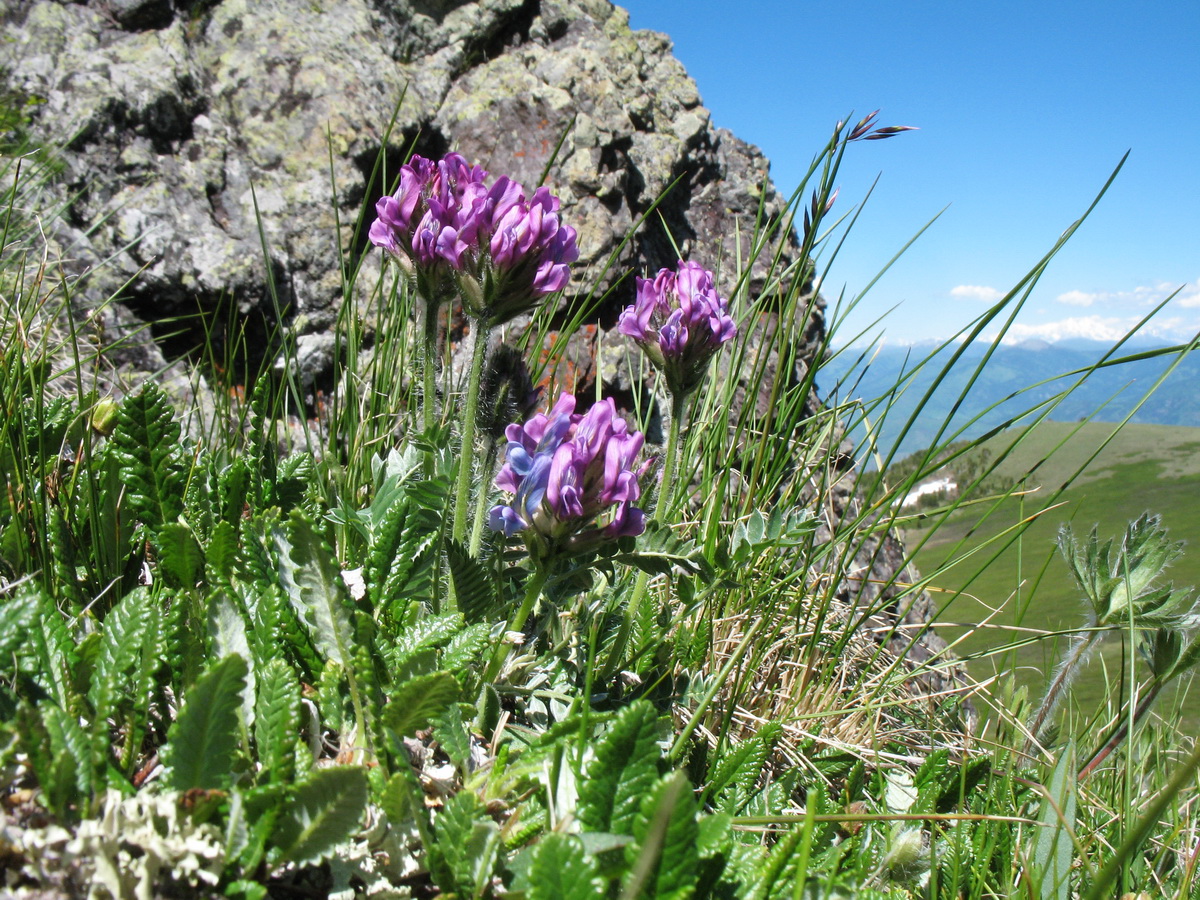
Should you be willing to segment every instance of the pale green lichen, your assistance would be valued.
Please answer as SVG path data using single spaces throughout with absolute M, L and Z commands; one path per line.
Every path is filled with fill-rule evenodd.
M 26 828 L 0 818 L 0 842 L 22 861 L 16 876 L 41 885 L 68 882 L 88 885 L 88 900 L 151 900 L 163 874 L 194 887 L 216 887 L 224 866 L 224 843 L 220 831 L 212 825 L 195 823 L 188 812 L 181 807 L 181 795 L 176 792 L 143 792 L 125 799 L 116 789 L 104 794 L 99 816 L 84 820 L 73 834 L 57 824 L 38 828 Z

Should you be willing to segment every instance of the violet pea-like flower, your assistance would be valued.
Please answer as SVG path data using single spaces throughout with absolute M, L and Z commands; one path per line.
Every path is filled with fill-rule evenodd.
M 611 399 L 602 400 L 582 415 L 574 412 L 576 401 L 572 394 L 563 393 L 548 414 L 537 414 L 524 424 L 510 424 L 507 429 L 506 462 L 496 477 L 496 486 L 514 495 L 511 503 L 494 506 L 489 515 L 489 527 L 510 536 L 523 532 L 531 549 L 543 556 L 565 551 L 578 552 L 608 540 L 641 534 L 645 527 L 645 513 L 632 505 L 640 496 L 639 477 L 646 471 L 649 463 L 635 464 L 645 438 L 640 432 L 630 432 Z
M 690 394 L 702 382 L 712 357 L 722 345 L 736 335 L 736 325 L 728 313 L 728 301 L 717 293 L 712 273 L 696 263 L 680 261 L 676 271 L 664 268 L 653 279 L 637 278 L 636 301 L 622 312 L 618 320 L 618 330 L 636 341 L 657 369 L 663 372 L 669 390 L 677 396 Z
M 560 200 L 545 187 L 539 187 L 528 201 L 519 184 L 501 176 L 480 206 L 478 229 L 481 247 L 474 266 L 466 264 L 460 275 L 460 287 L 468 312 L 495 327 L 530 309 L 541 297 L 564 289 L 569 281 L 569 265 L 579 257 L 575 229 L 561 223 L 559 212 Z
M 370 242 L 396 257 L 407 268 L 426 273 L 461 267 L 464 256 L 476 241 L 479 224 L 479 213 L 489 193 L 485 185 L 487 172 L 479 167 L 470 166 L 461 155 L 452 152 L 437 162 L 416 155 L 401 169 L 399 186 L 394 194 L 381 198 L 376 205 L 377 217 L 369 231 Z

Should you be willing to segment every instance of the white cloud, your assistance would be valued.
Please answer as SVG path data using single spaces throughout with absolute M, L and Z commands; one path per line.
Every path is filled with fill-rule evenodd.
M 1200 307 L 1200 279 L 1185 285 L 1176 298 L 1175 302 L 1184 307 L 1189 308 Z
M 1040 339 L 1051 342 L 1074 338 L 1083 338 L 1104 341 L 1115 341 L 1121 338 L 1136 321 L 1123 318 L 1089 315 L 1036 324 L 1013 323 L 1005 338 L 1005 342 L 1017 342 L 1033 339 Z
M 1177 283 L 1160 281 L 1153 285 L 1140 285 L 1128 291 L 1107 291 L 1091 292 L 1075 289 L 1058 295 L 1057 302 L 1067 305 L 1089 307 L 1099 304 L 1107 304 L 1143 307 L 1152 307 L 1173 293 L 1179 291 L 1174 301 L 1186 307 L 1200 306 L 1200 281 L 1191 282 L 1181 286 Z
M 1050 342 L 1072 339 L 1086 339 L 1114 343 L 1125 337 L 1140 321 L 1139 316 L 1123 317 L 1095 315 L 1086 315 L 1037 324 L 1014 323 L 1005 335 L 1004 343 L 1018 343 L 1033 339 L 1039 339 Z M 1194 317 L 1157 317 L 1139 329 L 1139 337 L 1157 339 L 1172 343 L 1189 341 L 1196 328 Z
M 1059 295 L 1057 298 L 1057 302 L 1069 305 L 1087 307 L 1093 305 L 1097 299 L 1105 295 L 1076 290 L 1072 290 Z
M 950 295 L 959 298 L 975 299 L 985 302 L 995 302 L 1003 297 L 1005 293 L 989 286 L 969 285 L 960 285 L 951 289 Z

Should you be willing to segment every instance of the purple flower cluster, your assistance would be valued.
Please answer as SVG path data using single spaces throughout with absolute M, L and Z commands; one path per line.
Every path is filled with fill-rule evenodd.
M 470 166 L 459 154 L 450 154 L 437 162 L 415 155 L 401 170 L 399 187 L 394 195 L 382 197 L 376 204 L 377 218 L 369 230 L 370 242 L 400 259 L 409 259 L 417 269 L 430 270 L 443 266 L 459 267 L 468 249 L 476 241 L 479 223 L 474 209 L 487 198 L 486 170 Z
M 453 153 L 436 162 L 416 155 L 401 170 L 400 184 L 395 194 L 381 198 L 376 204 L 377 218 L 368 232 L 371 242 L 410 266 L 420 277 L 452 273 L 457 280 L 469 313 L 497 325 L 524 311 L 536 298 L 564 289 L 569 279 L 569 264 L 578 258 L 575 229 L 561 223 L 559 215 L 560 200 L 542 186 L 527 200 L 523 186 L 503 175 L 488 187 L 488 173 L 480 167 L 471 167 L 461 155 Z
M 736 325 L 728 313 L 728 303 L 715 289 L 712 273 L 696 263 L 680 261 L 676 272 L 663 268 L 654 279 L 638 278 L 635 303 L 623 310 L 618 320 L 618 330 L 636 341 L 657 368 L 664 373 L 669 389 L 677 396 L 690 394 L 702 381 L 711 358 L 722 344 L 736 335 Z
M 645 437 L 639 432 L 630 432 L 624 419 L 617 415 L 614 402 L 608 397 L 593 406 L 584 414 L 577 414 L 575 396 L 563 392 L 548 414 L 537 414 L 524 424 L 508 425 L 506 461 L 496 478 L 496 486 L 515 495 L 511 504 L 492 507 L 488 526 L 509 536 L 523 531 L 556 544 L 569 540 L 577 550 L 600 540 L 641 534 L 646 526 L 643 511 L 631 505 L 641 495 L 638 480 L 650 463 L 634 466 Z

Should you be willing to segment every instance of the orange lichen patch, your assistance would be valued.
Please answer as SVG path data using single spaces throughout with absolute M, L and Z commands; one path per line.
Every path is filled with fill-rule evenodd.
M 582 326 L 563 343 L 560 339 L 560 332 L 549 332 L 537 355 L 536 368 L 543 373 L 536 386 L 542 389 L 544 396 L 552 399 L 565 390 L 577 395 L 588 394 L 594 390 L 597 369 L 596 358 L 599 339 L 599 327 L 593 323 Z

